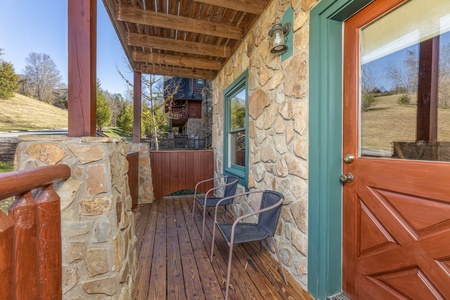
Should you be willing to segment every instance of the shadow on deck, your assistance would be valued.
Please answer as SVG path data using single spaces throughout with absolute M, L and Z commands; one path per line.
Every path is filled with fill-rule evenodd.
M 211 216 L 213 209 L 207 215 L 207 228 L 205 232 L 205 243 L 201 239 L 202 218 L 199 209 L 195 211 L 194 221 L 191 221 L 192 197 L 170 197 L 156 200 L 153 204 L 139 206 L 135 211 L 136 220 L 137 250 L 139 261 L 138 273 L 132 298 L 137 299 L 224 299 L 228 251 L 228 247 L 221 235 L 217 233 L 215 254 L 212 264 L 209 260 L 213 221 Z M 277 261 L 272 258 L 266 249 L 260 252 L 258 243 L 235 246 L 230 285 L 230 299 L 312 299 L 289 274 L 288 276 L 289 286 L 285 286 Z M 224 209 L 220 215 L 225 215 Z M 226 218 L 231 219 L 229 213 Z

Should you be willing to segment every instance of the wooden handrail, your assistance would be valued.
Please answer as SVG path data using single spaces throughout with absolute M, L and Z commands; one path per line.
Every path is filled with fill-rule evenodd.
M 60 165 L 40 167 L 0 174 L 0 201 L 9 197 L 19 195 L 39 187 L 48 185 L 56 181 L 63 180 L 69 177 L 71 173 L 70 168 L 66 165 L 62 164 Z

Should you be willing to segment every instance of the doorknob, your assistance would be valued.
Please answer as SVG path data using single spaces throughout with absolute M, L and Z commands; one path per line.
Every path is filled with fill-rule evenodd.
M 354 181 L 354 176 L 350 173 L 346 173 L 348 174 L 344 174 L 340 176 L 340 181 L 343 183 L 350 183 Z
M 346 164 L 349 164 L 353 162 L 355 158 L 353 154 L 349 153 L 350 154 L 346 154 L 343 159 Z

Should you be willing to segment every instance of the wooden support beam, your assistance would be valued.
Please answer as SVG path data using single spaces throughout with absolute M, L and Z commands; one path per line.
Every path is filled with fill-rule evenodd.
M 152 36 L 148 36 L 141 34 L 132 33 L 128 33 L 127 40 L 128 45 L 132 46 L 141 47 L 179 52 L 194 54 L 228 58 L 231 54 L 231 48 L 226 46 L 218 46 L 207 44 L 177 40 L 170 38 L 165 38 Z
M 189 68 L 193 68 L 215 70 L 220 70 L 222 67 L 222 63 L 219 61 L 210 60 L 193 58 L 193 57 L 178 56 L 172 55 L 167 55 L 155 53 L 145 53 L 137 51 L 133 51 L 132 56 L 133 60 L 139 62 L 144 62 L 153 64 L 160 64 L 177 66 Z
M 133 98 L 133 116 L 134 114 L 133 123 L 133 142 L 136 143 L 140 143 L 141 141 L 141 117 L 142 103 L 141 99 L 142 95 L 142 76 L 140 72 L 134 72 Z
M 96 32 L 97 30 L 96 25 L 97 11 L 96 0 L 77 0 L 75 1 L 68 1 L 68 135 L 71 137 L 96 136 Z
M 240 0 L 193 0 L 196 2 L 203 3 L 216 6 L 227 8 L 234 10 L 257 15 L 261 15 L 263 12 L 267 1 Z
M 439 61 L 439 36 L 426 40 L 420 43 L 419 68 L 418 84 L 417 107 L 417 117 L 416 140 L 418 141 L 437 142 L 437 119 L 438 97 Z
M 119 7 L 117 14 L 117 19 L 121 21 L 164 28 L 184 31 L 232 39 L 239 40 L 243 39 L 244 35 L 242 28 L 216 23 L 185 17 L 170 14 L 151 11 L 133 7 L 122 6 Z
M 196 69 L 188 69 L 173 67 L 169 67 L 154 65 L 143 65 L 139 67 L 139 68 L 142 73 L 161 75 L 166 76 L 170 76 L 188 78 L 193 78 L 213 80 L 216 76 L 218 72 L 208 70 Z

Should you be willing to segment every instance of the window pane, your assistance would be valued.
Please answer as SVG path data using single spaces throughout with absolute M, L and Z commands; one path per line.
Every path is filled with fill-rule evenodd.
M 231 107 L 230 106 L 231 116 L 230 129 L 233 131 L 241 128 L 245 128 L 245 99 L 246 91 L 245 89 L 240 91 L 240 92 L 230 99 L 230 103 Z
M 240 130 L 242 131 L 236 131 L 232 133 L 230 133 L 230 162 L 233 164 L 241 166 L 245 166 L 245 150 L 246 146 L 245 141 L 245 137 L 246 131 L 244 130 Z
M 450 0 L 431 0 L 429 1 L 411 1 L 379 19 L 361 30 L 361 79 L 360 90 L 361 94 L 360 143 L 362 156 L 387 157 L 402 159 L 450 161 L 450 12 Z M 427 10 L 423 7 L 434 7 Z

